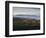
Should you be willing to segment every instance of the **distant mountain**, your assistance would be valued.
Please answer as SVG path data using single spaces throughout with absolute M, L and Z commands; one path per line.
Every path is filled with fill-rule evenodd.
M 14 15 L 17 16 L 39 16 L 37 15 Z
M 18 18 L 25 19 L 31 19 L 40 20 L 40 16 L 32 15 L 17 15 L 15 16 L 14 17 L 14 18 Z

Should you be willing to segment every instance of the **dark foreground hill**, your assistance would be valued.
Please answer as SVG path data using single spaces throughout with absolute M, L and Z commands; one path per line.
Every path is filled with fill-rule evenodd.
M 29 18 L 31 19 L 24 18 L 14 17 L 13 20 L 13 28 L 14 32 L 16 30 L 39 30 L 40 28 L 40 20 L 33 19 Z

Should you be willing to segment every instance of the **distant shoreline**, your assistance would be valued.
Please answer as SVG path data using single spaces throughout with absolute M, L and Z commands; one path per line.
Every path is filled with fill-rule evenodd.
M 40 16 L 32 15 L 15 15 L 17 16 L 13 16 L 13 18 L 17 18 L 24 19 L 31 19 L 40 20 Z

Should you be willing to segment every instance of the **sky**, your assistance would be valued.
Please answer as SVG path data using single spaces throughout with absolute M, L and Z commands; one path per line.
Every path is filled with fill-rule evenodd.
M 18 15 L 33 15 L 40 16 L 40 8 L 36 8 L 24 7 L 13 7 L 13 16 Z

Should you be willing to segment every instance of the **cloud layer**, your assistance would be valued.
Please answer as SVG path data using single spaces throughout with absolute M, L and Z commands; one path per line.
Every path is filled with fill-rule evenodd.
M 13 16 L 18 15 L 33 15 L 40 16 L 40 8 L 35 8 L 23 7 L 13 7 Z

